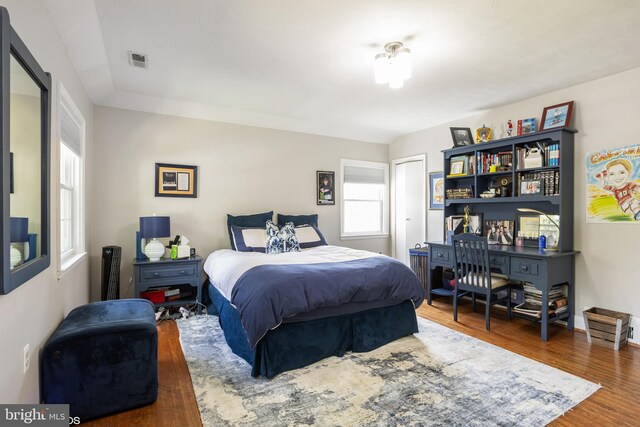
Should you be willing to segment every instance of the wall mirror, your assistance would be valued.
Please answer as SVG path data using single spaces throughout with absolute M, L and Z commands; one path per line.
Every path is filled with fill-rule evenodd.
M 1 181 L 2 193 L 2 248 L 0 252 L 2 259 L 2 283 L 0 293 L 7 294 L 50 266 L 49 217 L 50 124 L 50 75 L 44 72 L 17 34 L 11 27 L 8 13 L 5 8 L 0 8 L 1 20 L 0 25 L 1 109 L 2 149 Z

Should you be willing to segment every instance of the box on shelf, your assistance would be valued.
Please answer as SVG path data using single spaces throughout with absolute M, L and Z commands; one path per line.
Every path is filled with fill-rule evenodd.
M 148 300 L 155 304 L 157 304 L 165 302 L 165 291 L 163 290 L 148 290 L 146 291 L 140 292 L 140 297 Z
M 630 319 L 630 314 L 594 307 L 583 312 L 588 342 L 614 349 L 616 352 L 627 344 L 627 337 Z

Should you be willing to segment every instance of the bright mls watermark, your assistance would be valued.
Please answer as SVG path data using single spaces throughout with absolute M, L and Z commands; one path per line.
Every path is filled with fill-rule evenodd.
M 0 404 L 0 425 L 9 427 L 20 426 L 63 427 L 80 424 L 80 419 L 77 417 L 69 417 L 69 405 L 63 404 L 40 405 L 4 404 Z

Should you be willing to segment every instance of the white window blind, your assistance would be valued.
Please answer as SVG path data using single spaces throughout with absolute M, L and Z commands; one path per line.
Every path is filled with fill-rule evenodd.
M 378 236 L 387 234 L 388 226 L 388 167 L 387 163 L 381 163 L 346 160 L 342 160 L 342 192 L 342 226 L 341 233 L 342 237 Z

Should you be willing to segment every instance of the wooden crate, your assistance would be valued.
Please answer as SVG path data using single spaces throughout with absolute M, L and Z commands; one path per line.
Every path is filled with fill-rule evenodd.
M 623 313 L 594 307 L 583 312 L 588 342 L 614 349 L 616 352 L 627 344 L 627 337 L 630 319 L 630 314 Z

